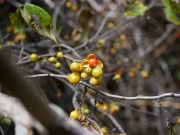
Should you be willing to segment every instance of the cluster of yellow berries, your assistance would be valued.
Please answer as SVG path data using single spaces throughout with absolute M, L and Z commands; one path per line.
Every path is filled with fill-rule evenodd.
M 90 114 L 90 110 L 87 108 L 88 107 L 84 105 L 80 107 L 80 110 L 73 110 L 70 114 L 70 118 L 76 120 L 78 120 L 80 122 L 85 122 L 86 120 L 86 116 Z
M 100 84 L 101 84 L 102 80 L 102 77 L 101 77 L 103 73 L 102 66 L 103 68 L 102 62 L 96 59 L 96 56 L 93 54 L 91 54 L 87 57 L 89 58 L 84 60 L 80 63 L 76 62 L 71 63 L 70 68 L 70 70 L 73 72 L 68 76 L 68 80 L 71 84 L 75 84 L 79 83 L 80 79 L 83 78 L 81 79 L 85 79 L 89 76 L 92 75 L 92 76 L 89 81 L 90 84 L 94 86 L 96 86 Z
M 57 62 L 57 58 L 60 59 L 63 57 L 63 53 L 62 52 L 58 52 L 56 55 L 56 57 L 52 56 L 49 58 L 48 59 L 49 62 L 51 63 L 55 63 L 54 66 L 54 67 L 58 69 L 61 68 L 61 63 L 59 62 Z M 38 60 L 39 59 L 37 54 L 34 53 L 30 55 L 29 60 L 32 62 L 37 62 Z M 47 61 L 45 60 L 43 59 L 43 61 Z
M 110 114 L 112 115 L 119 111 L 120 109 L 120 107 L 114 103 L 113 102 L 108 104 L 107 103 L 101 104 L 97 102 L 96 105 L 96 107 L 100 108 L 101 110 L 106 111 Z
M 76 11 L 78 10 L 78 6 L 77 5 L 73 5 L 72 2 L 68 1 L 69 2 L 66 2 L 65 6 L 67 7 L 65 8 L 70 8 L 71 10 L 75 12 Z
M 20 41 L 24 41 L 26 38 L 26 34 L 21 34 L 15 29 L 11 26 L 9 26 L 6 28 L 6 32 L 9 33 L 13 33 L 15 36 L 13 40 L 11 41 L 6 41 L 7 46 L 8 45 L 12 45 L 19 42 Z

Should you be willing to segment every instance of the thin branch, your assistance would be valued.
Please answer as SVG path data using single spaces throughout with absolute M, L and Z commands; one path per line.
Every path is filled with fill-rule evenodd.
M 32 78 L 43 77 L 50 76 L 50 77 L 63 78 L 67 79 L 67 75 L 63 75 L 51 74 L 39 74 L 35 75 L 27 75 L 26 77 Z
M 173 93 L 167 93 L 156 96 L 147 96 L 139 95 L 135 97 L 128 97 L 116 95 L 111 94 L 104 92 L 101 90 L 95 88 L 91 85 L 85 82 L 81 81 L 80 80 L 80 84 L 84 85 L 88 87 L 96 92 L 101 94 L 105 96 L 113 99 L 124 100 L 155 100 L 164 98 L 169 97 L 171 97 L 180 98 L 180 94 L 175 93 L 171 92 Z
M 105 116 L 110 119 L 110 120 L 115 126 L 118 130 L 119 131 L 124 135 L 127 135 L 121 126 L 116 120 L 113 116 L 104 111 L 99 108 L 95 108 Z M 94 105 L 94 101 L 92 98 L 90 102 L 93 106 Z

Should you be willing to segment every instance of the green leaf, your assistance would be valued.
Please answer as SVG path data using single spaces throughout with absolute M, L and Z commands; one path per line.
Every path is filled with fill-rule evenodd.
M 26 25 L 26 24 L 23 18 L 22 17 L 19 9 L 17 9 L 15 13 L 14 13 L 9 16 L 11 25 L 12 25 L 15 30 L 20 34 L 22 34 L 24 29 Z
M 54 42 L 58 44 L 55 37 L 53 33 L 53 25 L 51 17 L 44 9 L 38 6 L 31 4 L 26 4 L 26 5 L 19 8 L 22 16 L 28 25 L 36 32 L 43 36 L 44 38 L 53 40 Z
M 171 6 L 171 4 L 169 0 L 162 0 L 163 5 L 167 7 L 168 8 L 172 7 Z
M 127 16 L 140 16 L 144 15 L 144 14 L 148 9 L 148 7 L 146 6 L 141 6 L 143 7 L 139 7 L 135 8 L 131 11 L 124 12 L 124 15 Z
M 167 20 L 168 20 L 173 23 L 177 25 L 180 25 L 180 21 L 178 19 L 176 15 L 173 11 L 173 10 L 169 8 L 165 8 L 164 10 Z

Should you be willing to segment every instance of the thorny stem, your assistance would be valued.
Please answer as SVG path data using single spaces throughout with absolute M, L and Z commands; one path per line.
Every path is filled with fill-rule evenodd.
M 172 128 L 171 124 L 167 115 L 167 110 L 166 112 L 161 104 L 161 101 L 159 99 L 157 100 L 159 105 L 163 112 L 166 118 L 167 127 L 171 130 L 171 135 L 175 135 L 175 134 Z

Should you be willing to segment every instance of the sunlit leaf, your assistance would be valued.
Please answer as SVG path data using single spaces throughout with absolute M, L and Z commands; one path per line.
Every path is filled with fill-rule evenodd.
M 140 16 L 144 15 L 144 14 L 148 9 L 148 7 L 146 6 L 141 6 L 143 7 L 139 7 L 135 8 L 131 11 L 124 12 L 124 15 L 127 16 Z
M 53 33 L 53 25 L 51 17 L 44 9 L 38 6 L 31 4 L 26 4 L 26 5 L 19 8 L 22 16 L 28 25 L 35 31 L 44 37 L 44 38 L 53 40 L 53 41 L 57 43 L 56 39 Z
M 167 20 L 177 25 L 180 25 L 180 19 L 179 21 L 178 17 L 180 14 L 180 5 L 179 5 L 173 1 L 167 0 L 162 0 L 163 5 L 165 6 L 164 10 Z

